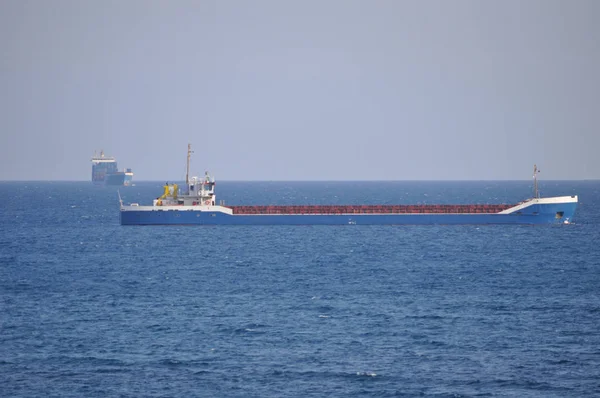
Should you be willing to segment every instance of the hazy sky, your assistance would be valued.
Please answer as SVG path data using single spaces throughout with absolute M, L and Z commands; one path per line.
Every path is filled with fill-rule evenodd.
M 530 179 L 534 162 L 540 166 L 543 179 L 600 178 L 600 0 L 537 0 L 467 1 L 237 0 L 195 1 L 161 0 L 0 0 L 0 180 L 90 180 L 92 154 L 100 149 L 117 158 L 120 168 L 133 167 L 136 180 L 175 180 L 184 178 L 187 143 L 193 144 L 192 169 L 195 175 L 208 169 L 220 180 L 479 179 Z

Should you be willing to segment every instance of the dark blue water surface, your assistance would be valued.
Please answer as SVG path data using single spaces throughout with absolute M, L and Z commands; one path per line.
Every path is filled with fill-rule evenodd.
M 119 226 L 117 188 L 97 187 L 85 182 L 0 182 L 0 395 L 12 397 L 100 397 L 109 396 L 154 397 L 279 397 L 336 396 L 340 397 L 459 396 L 577 397 L 600 396 L 600 181 L 557 182 L 545 181 L 541 187 L 544 196 L 579 194 L 580 202 L 573 225 L 545 226 L 423 226 L 125 227 Z M 531 182 L 219 182 L 217 194 L 229 204 L 515 203 L 530 196 Z M 148 204 L 161 193 L 162 180 L 120 189 L 124 201 Z

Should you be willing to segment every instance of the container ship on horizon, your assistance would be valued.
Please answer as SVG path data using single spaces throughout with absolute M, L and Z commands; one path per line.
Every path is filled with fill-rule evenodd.
M 120 198 L 120 225 L 429 225 L 440 224 L 444 225 L 457 224 L 568 224 L 572 222 L 578 200 L 577 195 L 545 198 L 539 197 L 537 186 L 537 175 L 539 170 L 534 165 L 534 197 L 516 204 L 415 205 L 299 205 L 225 206 L 224 202 L 217 204 L 215 192 L 215 181 L 207 172 L 204 178 L 189 178 L 189 164 L 191 148 L 188 144 L 186 186 L 182 191 L 177 184 L 166 184 L 162 195 L 153 201 L 152 206 L 140 206 L 137 202 L 125 206 Z
M 92 164 L 92 183 L 101 185 L 99 184 L 114 186 L 129 186 L 132 184 L 133 174 L 132 170 L 129 168 L 119 172 L 116 160 L 114 157 L 105 156 L 104 152 L 102 150 L 99 156 L 95 153 L 91 160 Z

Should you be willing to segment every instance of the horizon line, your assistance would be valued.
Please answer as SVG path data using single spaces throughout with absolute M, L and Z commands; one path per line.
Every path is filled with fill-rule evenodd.
M 279 179 L 223 179 L 219 182 L 516 182 L 531 181 L 534 179 L 373 179 L 369 180 L 359 179 L 354 180 L 346 179 L 335 179 L 325 180 L 321 179 L 309 180 L 301 180 L 293 179 L 289 180 Z M 0 180 L 0 183 L 15 182 L 74 182 L 89 183 L 93 185 L 104 185 L 103 183 L 95 184 L 89 180 L 60 179 L 56 180 L 18 180 Z M 583 181 L 600 181 L 600 178 L 580 178 L 576 179 L 551 179 L 537 180 L 541 183 L 546 182 Z M 133 184 L 136 182 L 160 182 L 164 179 L 153 179 L 151 180 L 136 180 Z M 178 183 L 184 180 L 166 180 Z

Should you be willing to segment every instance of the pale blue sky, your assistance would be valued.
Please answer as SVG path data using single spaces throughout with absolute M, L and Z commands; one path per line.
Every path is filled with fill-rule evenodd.
M 286 1 L 70 0 L 0 0 L 0 180 L 90 180 L 90 158 L 97 149 L 117 157 L 120 168 L 133 167 L 136 180 L 183 180 L 187 142 L 195 148 L 191 169 L 198 174 L 208 168 L 220 180 L 530 179 L 533 162 L 539 164 L 544 179 L 600 178 L 600 0 L 411 1 L 321 0 Z

